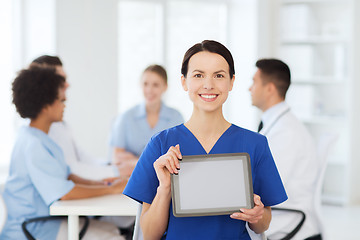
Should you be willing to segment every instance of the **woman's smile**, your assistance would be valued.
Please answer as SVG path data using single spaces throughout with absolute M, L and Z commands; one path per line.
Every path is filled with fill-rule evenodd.
M 212 102 L 216 100 L 219 95 L 220 94 L 200 94 L 198 95 L 202 98 L 201 99 L 207 102 Z

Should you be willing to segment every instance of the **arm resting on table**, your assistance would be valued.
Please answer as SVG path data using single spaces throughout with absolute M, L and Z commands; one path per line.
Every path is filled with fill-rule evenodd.
M 100 181 L 94 181 L 86 180 L 83 182 L 84 179 L 80 178 L 75 175 L 70 175 L 69 180 L 75 181 L 75 185 L 68 193 L 61 197 L 61 200 L 66 200 L 86 198 L 100 196 L 108 194 L 122 193 L 123 189 L 124 189 L 127 182 L 127 180 L 122 179 L 116 180 L 110 185 L 105 185 L 101 183 L 98 182 Z M 91 182 L 86 182 L 89 181 Z M 88 183 L 90 184 L 85 184 Z

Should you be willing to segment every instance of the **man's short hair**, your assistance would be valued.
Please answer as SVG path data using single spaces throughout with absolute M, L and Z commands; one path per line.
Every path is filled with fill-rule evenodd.
M 275 86 L 278 92 L 279 96 L 285 99 L 286 93 L 291 83 L 291 75 L 290 70 L 287 64 L 280 60 L 276 59 L 261 59 L 256 62 L 256 67 L 261 70 L 261 74 L 265 77 L 261 79 L 263 79 L 264 83 L 272 82 Z
M 30 67 L 32 68 L 21 70 L 18 75 L 15 79 L 12 84 L 12 88 L 13 102 L 16 107 L 17 112 L 19 113 L 22 118 L 27 118 L 34 119 L 38 116 L 42 109 L 48 105 L 53 104 L 58 97 L 59 89 L 64 86 L 65 81 L 64 77 L 57 74 L 54 68 Z
M 43 55 L 37 58 L 32 61 L 32 64 L 46 65 L 55 66 L 61 66 L 63 65 L 62 62 L 58 56 Z

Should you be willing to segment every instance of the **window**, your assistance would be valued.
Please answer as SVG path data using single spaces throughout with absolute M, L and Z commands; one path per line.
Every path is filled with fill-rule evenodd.
M 0 183 L 4 182 L 7 175 L 9 162 L 16 134 L 19 127 L 28 121 L 21 119 L 15 111 L 15 107 L 12 105 L 11 88 L 11 84 L 16 74 L 16 72 L 25 67 L 36 57 L 43 54 L 54 54 L 55 50 L 55 0 L 50 1 L 46 0 L 29 0 L 25 1 L 15 0 L 4 0 L 0 2 L 0 32 L 1 36 L 0 53 L 0 109 L 1 113 L 0 138 Z
M 181 74 L 180 70 L 184 54 L 189 47 L 205 39 L 214 39 L 227 45 L 227 41 L 226 37 L 228 33 L 227 30 L 227 5 L 222 1 L 217 2 L 201 1 L 170 1 L 168 5 L 166 26 L 168 43 L 166 47 L 167 59 L 167 70 L 168 68 L 170 82 L 168 91 L 166 96 L 166 100 L 170 105 L 174 106 L 181 111 L 186 120 L 189 118 L 192 112 L 192 102 L 188 100 L 187 93 L 182 90 L 180 78 Z
M 226 23 L 226 18 L 227 5 L 223 2 L 189 1 L 120 1 L 119 8 L 119 82 L 119 98 L 120 113 L 143 100 L 140 85 L 140 79 L 142 71 L 150 64 L 161 64 L 166 67 L 168 74 L 169 87 L 164 100 L 170 105 L 176 107 L 186 116 L 191 115 L 191 102 L 187 100 L 186 92 L 181 91 L 180 76 L 180 68 L 184 52 L 192 45 L 205 39 L 216 39 L 222 42 L 226 41 L 227 30 Z M 184 107 L 184 101 L 189 105 Z
M 0 182 L 3 182 L 7 172 L 7 167 L 10 157 L 14 136 L 14 109 L 11 104 L 11 80 L 14 74 L 13 72 L 12 41 L 12 35 L 13 33 L 11 25 L 12 21 L 12 15 L 13 9 L 12 0 L 5 0 L 0 2 L 0 31 L 1 35 L 0 54 L 0 109 L 1 113 L 0 136 L 0 175 L 1 177 Z
M 235 62 L 236 80 L 235 86 L 225 106 L 224 112 L 228 120 L 245 127 L 252 127 L 257 125 L 255 119 L 255 108 L 251 106 L 250 94 L 247 90 L 251 83 L 252 76 L 255 71 L 257 26 L 256 25 L 256 1 L 245 1 L 226 0 L 220 1 L 198 0 L 151 0 L 147 1 L 139 0 L 119 0 L 119 73 L 119 113 L 124 111 L 143 100 L 139 82 L 142 71 L 150 64 L 162 64 L 167 68 L 169 86 L 163 100 L 171 106 L 177 108 L 183 115 L 186 120 L 190 117 L 192 109 L 192 103 L 188 100 L 187 93 L 182 90 L 180 79 L 181 75 L 180 71 L 183 55 L 187 49 L 195 43 L 200 42 L 205 39 L 211 39 L 219 41 L 226 45 L 232 51 Z
M 137 1 L 121 1 L 119 5 L 119 65 L 119 105 L 121 111 L 126 109 L 142 101 L 142 95 L 140 87 L 140 79 L 142 72 L 148 65 L 156 63 L 159 64 L 164 64 L 163 49 L 162 17 L 163 7 L 161 4 L 157 3 Z

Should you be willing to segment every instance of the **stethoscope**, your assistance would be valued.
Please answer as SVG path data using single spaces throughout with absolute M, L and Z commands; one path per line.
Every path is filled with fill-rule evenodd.
M 267 130 L 261 133 L 266 136 L 277 122 L 287 113 L 290 111 L 290 108 L 288 108 L 285 110 L 279 115 L 278 116 L 272 123 L 269 127 L 264 130 Z

